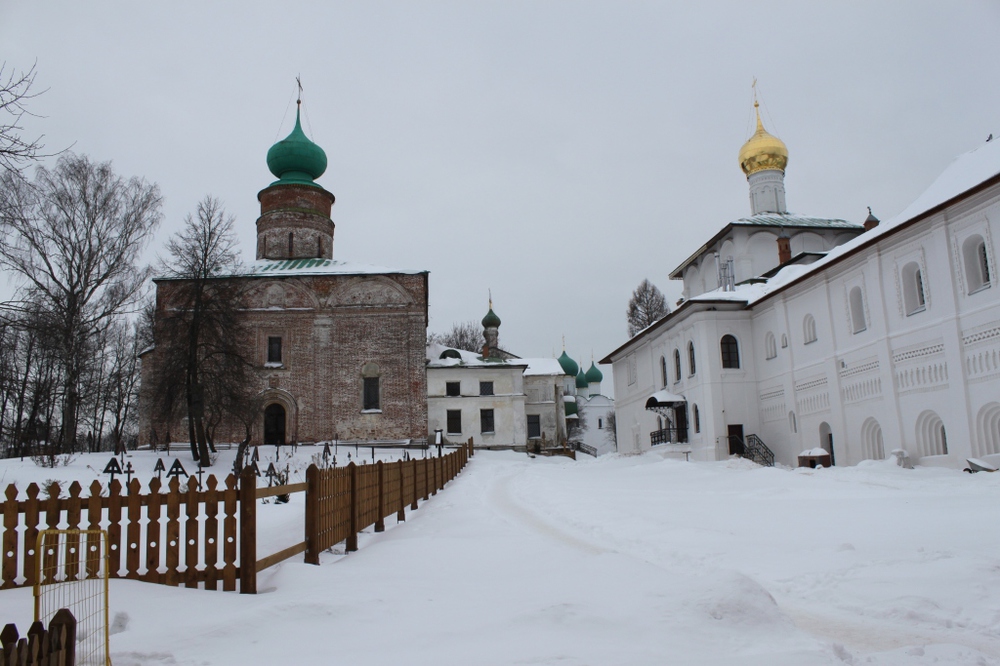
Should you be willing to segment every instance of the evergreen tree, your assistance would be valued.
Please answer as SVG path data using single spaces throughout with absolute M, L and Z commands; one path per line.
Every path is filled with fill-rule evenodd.
M 640 331 L 667 315 L 671 311 L 661 291 L 646 278 L 639 285 L 633 292 L 628 304 L 626 313 L 628 328 L 628 334 L 630 338 Z

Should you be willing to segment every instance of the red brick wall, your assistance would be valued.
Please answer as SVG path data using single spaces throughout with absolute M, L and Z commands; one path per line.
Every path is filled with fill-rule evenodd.
M 341 439 L 397 439 L 426 437 L 427 427 L 425 364 L 427 293 L 427 273 L 412 275 L 335 275 L 321 276 L 230 278 L 247 281 L 248 288 L 242 310 L 248 333 L 243 345 L 259 371 L 259 389 L 270 401 L 285 404 L 287 414 L 286 439 L 307 442 Z M 150 413 L 150 397 L 144 388 L 140 394 L 140 442 L 148 444 L 154 428 L 162 445 L 168 427 L 174 441 L 186 441 L 186 429 L 181 420 L 169 424 Z M 362 413 L 362 367 L 367 363 L 377 363 L 380 369 L 381 413 Z M 152 386 L 164 348 L 172 342 L 157 336 L 157 349 L 142 356 L 143 387 Z M 283 368 L 265 368 L 268 335 L 281 335 Z M 157 307 L 159 312 L 169 301 L 177 282 L 160 279 L 157 283 Z M 232 425 L 218 429 L 216 441 L 240 441 L 243 432 Z M 262 443 L 264 417 L 261 413 L 254 432 L 254 443 Z

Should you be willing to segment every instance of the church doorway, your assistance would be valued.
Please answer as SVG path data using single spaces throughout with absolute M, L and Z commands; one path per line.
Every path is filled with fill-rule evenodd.
M 728 425 L 729 454 L 742 456 L 744 454 L 743 425 L 741 424 L 735 424 L 733 425 Z
M 265 408 L 264 413 L 264 445 L 270 445 L 281 446 L 285 445 L 286 412 L 283 406 L 277 403 L 272 403 Z
M 822 422 L 819 429 L 820 435 L 820 446 L 828 452 L 830 456 L 830 464 L 835 466 L 835 460 L 833 436 L 831 426 L 826 422 Z

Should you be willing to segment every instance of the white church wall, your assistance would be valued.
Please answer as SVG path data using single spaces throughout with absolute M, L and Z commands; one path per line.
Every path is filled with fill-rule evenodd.
M 761 275 L 778 265 L 778 258 L 777 235 L 770 231 L 758 231 L 748 236 L 744 252 L 749 259 L 750 265 L 749 273 L 744 279 Z

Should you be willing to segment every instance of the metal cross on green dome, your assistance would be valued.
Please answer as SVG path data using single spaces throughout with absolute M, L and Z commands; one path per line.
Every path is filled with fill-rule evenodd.
M 301 99 L 298 99 L 295 126 L 291 133 L 284 139 L 274 144 L 268 151 L 266 160 L 269 169 L 279 180 L 271 184 L 303 184 L 319 187 L 314 181 L 324 173 L 328 164 L 325 152 L 322 148 L 310 140 L 303 132 L 300 121 Z

